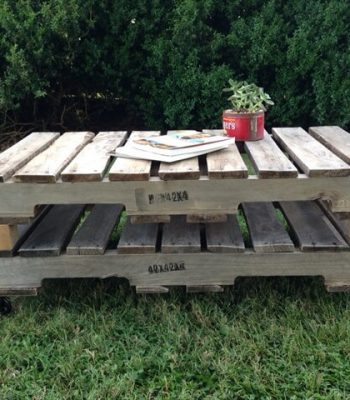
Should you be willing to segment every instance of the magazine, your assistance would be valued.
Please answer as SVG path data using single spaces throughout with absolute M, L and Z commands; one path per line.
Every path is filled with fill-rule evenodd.
M 206 133 L 195 131 L 177 131 L 168 135 L 160 136 L 152 136 L 128 141 L 125 146 L 117 148 L 112 155 L 127 158 L 150 160 L 159 161 L 170 163 L 194 157 L 223 149 L 234 143 L 234 139 L 226 136 L 215 135 L 211 133 Z
M 179 161 L 190 158 L 205 154 L 211 153 L 222 149 L 226 149 L 229 145 L 234 143 L 234 140 L 230 140 L 230 143 L 222 144 L 218 144 L 210 149 L 203 150 L 200 146 L 197 150 L 189 153 L 184 153 L 171 156 L 172 155 L 165 155 L 154 153 L 147 151 L 140 150 L 131 146 L 125 146 L 117 148 L 113 153 L 114 156 L 126 158 L 159 161 L 169 163 Z

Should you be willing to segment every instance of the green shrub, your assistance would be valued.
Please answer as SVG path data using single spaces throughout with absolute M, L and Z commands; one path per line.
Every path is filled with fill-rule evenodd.
M 123 105 L 128 112 L 142 119 L 146 128 L 195 128 L 220 126 L 221 110 L 230 107 L 222 90 L 229 78 L 244 79 L 264 87 L 274 100 L 275 105 L 268 114 L 268 125 L 290 125 L 333 124 L 350 127 L 350 80 L 348 76 L 350 68 L 350 9 L 346 0 L 285 1 L 279 0 L 256 1 L 226 0 L 218 2 L 213 0 L 138 0 L 134 1 L 88 0 L 3 0 L 0 5 L 0 111 L 4 117 L 27 121 L 43 118 L 49 126 L 66 117 L 69 110 L 79 113 L 73 106 L 65 108 L 68 100 L 81 99 L 88 103 L 95 99 L 105 99 L 106 103 Z M 89 113 L 78 116 L 84 124 Z

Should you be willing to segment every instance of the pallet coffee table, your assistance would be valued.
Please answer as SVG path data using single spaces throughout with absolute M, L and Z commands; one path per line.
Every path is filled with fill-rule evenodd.
M 134 137 L 161 134 L 156 132 L 101 132 L 96 135 L 90 132 L 69 132 L 62 134 L 47 132 L 33 133 L 0 154 L 0 248 L 3 256 L 0 260 L 0 294 L 35 294 L 45 278 L 56 278 L 117 276 L 127 278 L 139 293 L 166 292 L 169 286 L 186 286 L 188 291 L 221 291 L 224 285 L 232 285 L 238 276 L 283 276 L 316 275 L 323 276 L 328 290 L 344 290 L 350 287 L 349 219 L 350 205 L 350 135 L 340 127 L 313 127 L 307 132 L 300 128 L 274 128 L 262 141 L 245 143 L 243 147 L 233 145 L 226 150 L 171 164 L 119 158 L 111 159 L 110 152 Z M 28 227 L 18 236 L 17 225 L 25 223 Z M 117 228 L 121 214 L 124 222 Z M 236 222 L 239 211 L 240 225 Z M 241 231 L 246 223 L 246 232 Z

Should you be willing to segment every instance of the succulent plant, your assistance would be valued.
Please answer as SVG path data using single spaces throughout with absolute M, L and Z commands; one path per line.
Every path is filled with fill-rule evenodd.
M 232 95 L 228 99 L 232 105 L 232 109 L 237 112 L 247 113 L 260 111 L 261 110 L 266 111 L 267 105 L 273 105 L 274 103 L 271 98 L 268 94 L 264 92 L 263 88 L 259 87 L 255 84 L 251 84 L 246 81 L 236 81 L 232 79 L 229 79 L 229 87 L 223 89 L 224 92 L 232 92 Z

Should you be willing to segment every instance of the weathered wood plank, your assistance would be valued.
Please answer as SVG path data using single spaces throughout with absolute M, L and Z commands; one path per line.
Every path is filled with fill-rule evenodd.
M 41 152 L 48 148 L 59 136 L 59 132 L 34 132 L 29 135 L 11 147 L 0 154 L 0 183 L 11 177 L 11 176 Z
M 298 173 L 297 169 L 287 157 L 280 149 L 273 140 L 269 134 L 265 130 L 264 140 L 245 142 L 244 147 L 250 158 L 257 173 L 259 178 L 290 178 L 297 177 Z
M 255 252 L 263 253 L 264 252 L 289 252 L 294 251 L 294 245 L 288 234 L 282 224 L 277 218 L 275 209 L 271 203 L 243 203 L 242 205 L 243 211 L 247 221 L 250 235 Z
M 170 290 L 166 287 L 162 286 L 146 286 L 136 285 L 135 288 L 137 294 L 159 294 L 168 293 L 169 291 Z
M 110 181 L 138 181 L 149 180 L 151 173 L 151 168 L 152 162 L 147 160 L 128 159 L 126 158 L 118 157 L 113 164 L 110 169 L 108 177 Z M 160 135 L 160 131 L 133 131 L 130 136 L 126 145 L 127 146 L 130 141 L 140 139 L 146 137 L 152 136 L 156 136 Z
M 19 236 L 18 229 L 17 225 L 0 225 L 0 254 L 1 254 L 5 252 L 10 252 L 13 248 Z
M 228 215 L 228 222 L 217 224 L 208 224 L 205 226 L 207 247 L 208 251 L 213 252 L 242 252 L 246 249 L 244 243 L 237 219 L 235 215 Z
M 350 166 L 348 165 L 342 160 L 314 138 L 301 128 L 273 128 L 272 131 L 274 137 L 288 153 L 300 168 L 310 177 L 329 176 L 335 177 L 340 176 L 348 176 L 350 173 Z
M 80 219 L 81 214 L 84 210 L 85 206 L 81 205 L 58 205 L 53 207 L 48 211 L 47 215 L 43 218 L 18 251 L 21 256 L 31 257 L 48 256 L 58 256 L 70 239 Z
M 93 141 L 83 148 L 83 149 L 62 172 L 61 177 L 63 181 L 71 182 L 86 181 L 98 181 L 102 180 L 111 158 L 110 153 L 123 143 L 126 137 L 127 133 L 126 131 L 109 131 L 107 132 L 101 132 L 96 135 Z
M 218 285 L 188 285 L 190 286 L 186 286 L 186 292 L 189 293 L 220 293 L 224 292 L 224 288 L 222 286 Z
M 183 179 L 187 180 L 194 179 L 199 179 L 200 174 L 200 170 L 199 166 L 198 157 L 195 157 L 172 163 L 160 163 L 160 166 L 158 172 L 159 177 L 163 180 L 176 180 Z M 168 131 L 167 134 L 170 135 L 175 133 L 178 131 Z M 186 131 L 189 132 L 196 132 L 194 131 Z
M 155 253 L 156 249 L 157 238 L 158 232 L 158 225 L 153 223 L 138 225 L 140 224 L 131 224 L 129 216 L 122 232 L 117 248 L 118 253 L 123 254 L 136 254 Z
M 199 224 L 186 224 L 186 220 L 185 216 L 171 216 L 171 222 L 163 226 L 162 243 L 161 251 L 164 253 L 180 253 L 199 252 L 201 251 L 200 228 Z
M 302 251 L 315 250 L 335 250 L 348 247 L 345 241 L 326 216 L 315 202 L 302 202 L 281 202 L 280 205 L 295 235 L 300 247 Z
M 215 253 L 205 252 L 189 254 L 119 254 L 115 251 L 107 251 L 104 255 L 72 256 L 65 254 L 59 257 L 34 257 L 30 259 L 22 257 L 1 258 L 0 279 L 0 290 L 17 287 L 40 287 L 43 279 L 68 278 L 104 278 L 116 276 L 128 279 L 131 286 L 176 286 L 209 285 L 232 285 L 237 277 L 268 276 L 323 276 L 326 282 L 336 284 L 342 283 L 348 285 L 350 281 L 350 251 L 325 252 L 302 252 L 297 250 L 289 253 L 257 253 L 250 251 L 235 254 L 227 253 Z M 182 269 L 168 272 L 154 273 L 149 273 L 149 266 L 155 264 L 164 265 L 170 262 L 182 263 Z
M 153 223 L 169 223 L 171 219 L 170 215 L 132 215 L 130 218 L 132 224 L 136 224 Z
M 344 161 L 349 164 L 350 162 L 350 134 L 346 131 L 338 126 L 319 126 L 317 127 L 310 127 L 309 130 L 310 135 L 316 139 L 329 149 L 340 158 Z
M 66 250 L 68 254 L 76 255 L 103 254 L 107 246 L 111 234 L 115 226 L 118 222 L 122 213 L 124 206 L 120 204 L 111 205 L 99 204 L 94 206 L 90 214 L 68 245 Z
M 318 201 L 318 203 L 321 208 L 321 209 L 327 216 L 332 223 L 337 229 L 345 240 L 346 240 L 349 245 L 350 243 L 350 213 L 348 212 L 332 212 L 331 207 L 331 205 L 326 201 Z
M 228 218 L 227 214 L 215 213 L 216 214 L 210 213 L 204 213 L 200 214 L 187 214 L 186 217 L 186 222 L 189 223 L 221 223 L 226 222 Z
M 219 151 L 208 154 L 206 157 L 208 173 L 209 178 L 214 179 L 237 178 L 248 178 L 248 170 L 240 154 L 236 144 L 231 144 L 227 149 L 223 149 Z
M 50 147 L 34 158 L 14 175 L 16 182 L 52 183 L 56 182 L 61 172 L 86 144 L 92 140 L 95 135 L 91 132 L 67 132 L 55 141 Z

